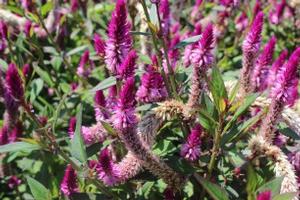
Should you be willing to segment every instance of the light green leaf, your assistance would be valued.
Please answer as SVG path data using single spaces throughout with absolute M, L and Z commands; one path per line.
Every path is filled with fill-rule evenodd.
M 111 76 L 107 78 L 101 82 L 96 86 L 92 89 L 91 90 L 92 93 L 94 93 L 99 90 L 103 90 L 108 88 L 116 84 L 116 78 L 112 76 Z
M 298 193 L 286 193 L 282 194 L 279 194 L 275 196 L 273 196 L 272 200 L 293 200 L 295 196 L 296 198 L 297 194 Z
M 34 150 L 38 150 L 42 148 L 38 144 L 34 144 L 26 142 L 13 142 L 15 143 L 11 143 L 4 145 L 0 145 L 0 153 L 14 152 L 21 151 L 29 152 Z
M 32 194 L 35 199 L 36 200 L 50 200 L 52 199 L 50 191 L 41 184 L 41 183 L 34 179 L 30 177 L 27 177 L 27 182 L 30 188 Z
M 43 80 L 51 87 L 55 87 L 53 86 L 55 85 L 52 79 L 51 78 L 51 77 L 47 71 L 45 71 L 35 64 L 33 64 L 34 69 L 36 72 L 41 78 Z
M 282 182 L 284 177 L 276 177 L 276 178 L 264 184 L 260 187 L 257 189 L 257 193 L 259 193 L 270 190 L 271 191 L 273 196 L 276 195 L 278 195 L 280 192 Z
M 199 180 L 201 184 L 211 197 L 215 200 L 229 200 L 229 198 L 227 192 L 222 188 L 216 184 L 212 183 L 205 179 L 201 177 L 199 177 Z
M 188 45 L 196 42 L 200 40 L 201 39 L 201 35 L 195 35 L 197 36 L 193 36 L 185 39 L 180 42 L 174 47 L 175 49 L 178 48 L 184 47 Z
M 114 136 L 117 136 L 117 131 L 108 123 L 104 121 L 100 121 L 104 129 L 110 134 Z

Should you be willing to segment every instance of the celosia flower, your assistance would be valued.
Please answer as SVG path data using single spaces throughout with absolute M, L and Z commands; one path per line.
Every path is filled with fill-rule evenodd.
M 276 75 L 278 71 L 284 64 L 286 60 L 288 55 L 288 51 L 287 50 L 283 50 L 285 51 L 282 51 L 278 58 L 276 59 L 272 65 L 271 69 L 269 70 L 268 77 L 268 86 L 271 87 L 274 83 L 276 79 Z
M 248 25 L 248 18 L 246 13 L 244 12 L 242 12 L 240 16 L 236 19 L 236 26 L 235 24 L 236 29 L 240 32 L 244 30 L 245 30 Z
M 102 40 L 100 35 L 96 33 L 96 35 L 95 33 L 93 38 L 94 44 L 94 48 L 96 52 L 98 55 L 99 56 L 102 58 L 105 56 L 105 44 L 103 40 Z
M 68 196 L 74 193 L 75 193 L 79 192 L 79 188 L 77 182 L 77 175 L 75 171 L 70 164 L 68 164 L 66 169 L 65 172 L 63 179 L 60 186 L 60 189 L 64 195 Z
M 189 45 L 188 45 L 185 47 L 183 59 L 184 66 L 186 67 L 190 66 L 191 62 L 191 60 L 190 56 L 192 52 L 193 48 L 194 49 L 196 45 L 196 43 L 194 43 Z M 189 35 L 190 37 L 193 36 L 200 35 L 202 32 L 202 28 L 201 23 L 197 23 L 195 26 L 195 28 L 193 32 Z
M 138 57 L 135 50 L 131 50 L 128 54 L 118 70 L 119 77 L 124 80 L 126 79 L 134 76 L 136 65 L 136 61 Z
M 73 138 L 76 127 L 76 117 L 71 117 L 69 121 L 68 133 L 71 139 L 72 138 Z
M 118 168 L 117 168 L 115 163 L 112 161 L 110 153 L 107 147 L 101 151 L 101 152 L 98 159 L 98 164 L 96 168 L 96 170 L 98 174 L 98 178 L 103 181 L 103 183 L 109 186 L 111 186 L 115 184 L 119 181 L 119 173 Z
M 257 200 L 271 200 L 271 191 L 264 191 L 266 192 L 262 192 L 259 194 L 258 195 L 256 199 Z
M 124 0 L 118 0 L 116 6 L 115 10 L 113 11 L 111 19 L 108 28 L 108 38 L 105 49 L 105 57 L 106 67 L 110 70 L 112 74 L 116 75 L 118 72 L 118 70 L 126 56 L 129 52 L 131 48 L 132 44 L 132 39 L 130 33 L 129 33 L 131 26 L 127 19 L 127 13 L 126 6 Z
M 105 97 L 102 90 L 98 90 L 95 95 L 94 99 L 95 105 L 95 113 L 96 119 L 97 121 L 104 120 L 109 118 L 109 114 L 106 109 L 106 102 Z
M 4 121 L 6 125 L 10 128 L 14 126 L 17 120 L 18 114 L 19 104 L 20 106 L 19 102 L 14 99 L 9 91 L 5 88 L 4 91 L 4 102 L 6 110 L 6 112 L 4 116 Z
M 7 126 L 5 124 L 0 131 L 0 145 L 4 145 L 8 143 L 9 141 L 9 130 Z
M 85 144 L 89 146 L 90 145 L 100 142 L 103 142 L 105 139 L 105 135 L 104 128 L 103 128 L 101 123 L 97 123 L 96 125 L 90 127 L 82 126 L 81 129 L 81 134 L 83 138 Z
M 199 41 L 196 45 L 192 52 L 190 56 L 191 57 L 191 61 L 194 66 L 203 70 L 206 71 L 213 61 L 213 57 L 212 50 L 214 47 L 214 37 L 213 28 L 212 24 L 209 24 L 205 29 L 200 40 Z
M 77 74 L 80 76 L 87 77 L 89 76 L 91 72 L 94 67 L 94 64 L 92 60 L 90 60 L 89 55 L 89 50 L 86 50 L 81 57 L 77 70 Z
M 79 8 L 79 4 L 78 0 L 72 0 L 70 1 L 71 5 L 71 10 L 72 12 L 76 12 Z
M 8 181 L 8 186 L 10 189 L 14 189 L 15 188 L 19 185 L 20 185 L 22 181 L 16 176 L 14 175 L 10 177 Z
M 135 107 L 134 109 L 135 103 L 135 91 L 134 78 L 129 78 L 125 83 L 119 95 L 119 99 L 116 106 L 114 110 L 114 114 L 112 117 L 112 121 L 115 127 L 119 130 L 124 130 L 133 126 L 136 125 L 137 121 L 135 114 Z
M 201 141 L 200 137 L 202 130 L 201 126 L 198 123 L 192 130 L 187 139 L 186 143 L 182 145 L 180 155 L 186 159 L 192 161 L 194 161 L 198 159 L 199 158 L 201 149 L 200 150 Z
M 290 153 L 288 156 L 290 162 L 294 167 L 295 170 L 297 174 L 300 174 L 300 151 L 297 151 Z
M 162 30 L 161 30 L 163 35 L 166 37 L 169 35 L 170 23 L 170 11 L 169 0 L 161 0 L 159 8 L 160 13 L 162 14 L 161 21 Z
M 21 138 L 22 132 L 22 126 L 21 122 L 17 122 L 19 123 L 16 123 L 14 128 L 12 129 L 9 136 L 9 141 L 11 142 L 15 142 L 20 136 Z
M 5 23 L 6 22 L 0 21 L 0 51 L 4 51 L 6 47 L 7 37 L 7 27 Z
M 112 85 L 109 89 L 108 94 L 106 101 L 106 107 L 109 111 L 113 111 L 117 104 L 117 88 L 115 84 L 113 87 Z
M 272 9 L 269 14 L 269 19 L 272 24 L 278 24 L 280 21 L 283 15 L 283 12 L 286 5 L 286 1 L 284 0 L 283 0 L 279 3 L 278 3 L 275 5 L 275 9 Z
M 22 69 L 22 74 L 23 72 L 24 77 L 28 78 L 30 76 L 31 72 L 31 68 L 29 64 L 25 64 Z
M 298 94 L 297 88 L 298 86 L 297 72 L 297 68 L 299 64 L 300 58 L 300 47 L 298 47 L 292 54 L 287 62 L 278 72 L 276 76 L 276 80 L 273 86 L 270 94 L 272 98 L 285 104 L 289 106 L 292 106 L 297 98 Z
M 32 26 L 32 22 L 30 20 L 26 20 L 26 22 L 25 22 L 23 30 L 25 35 L 27 36 L 25 37 L 30 37 L 30 34 Z
M 255 91 L 262 91 L 265 89 L 266 89 L 268 83 L 267 80 L 269 68 L 272 62 L 273 56 L 274 51 L 276 43 L 276 38 L 273 36 L 269 41 L 264 48 L 262 52 L 259 56 L 257 60 L 252 73 L 251 82 Z
M 12 96 L 15 100 L 19 101 L 23 101 L 24 95 L 24 90 L 22 80 L 20 76 L 17 68 L 15 64 L 11 63 L 10 65 L 9 63 L 8 69 L 6 75 L 6 82 L 8 91 Z
M 201 15 L 200 13 L 201 13 L 199 9 L 200 5 L 202 4 L 203 0 L 196 0 L 191 13 L 191 17 L 193 20 L 194 21 L 198 21 L 196 20 L 200 19 Z
M 253 16 L 257 16 L 259 13 L 260 12 L 262 11 L 260 0 L 256 0 L 256 2 L 253 9 Z
M 163 79 L 159 72 L 155 71 L 152 67 L 149 67 L 146 73 L 144 73 L 141 79 L 141 84 L 137 91 L 136 96 L 137 100 L 144 103 L 149 103 L 162 101 L 166 99 L 168 95 L 167 92 Z
M 34 5 L 33 4 L 32 0 L 21 0 L 21 4 L 24 9 L 28 11 L 32 11 Z

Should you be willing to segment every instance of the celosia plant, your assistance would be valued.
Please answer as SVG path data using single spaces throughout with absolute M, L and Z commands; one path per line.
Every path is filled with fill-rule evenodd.
M 298 99 L 300 55 L 299 38 L 300 17 L 298 1 L 274 0 L 270 1 L 254 0 L 250 1 L 220 0 L 201 1 L 147 0 L 86 1 L 82 0 L 60 1 L 29 0 L 15 1 L 0 1 L 0 118 L 0 199 L 169 199 L 207 199 L 222 200 L 233 199 L 266 200 L 276 199 L 299 200 L 300 168 L 300 104 Z

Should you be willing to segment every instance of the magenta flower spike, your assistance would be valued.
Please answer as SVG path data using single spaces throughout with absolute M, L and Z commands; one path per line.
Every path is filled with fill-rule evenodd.
M 30 37 L 30 33 L 32 28 L 32 22 L 30 20 L 26 20 L 26 22 L 25 22 L 23 30 L 25 35 L 27 36 L 25 37 Z
M 256 17 L 259 13 L 260 12 L 262 11 L 260 0 L 256 0 L 256 2 L 253 9 L 253 16 Z
M 11 63 L 10 65 L 9 63 L 8 69 L 6 75 L 6 83 L 8 91 L 16 101 L 20 101 L 20 102 L 24 101 L 24 93 L 23 82 L 20 76 L 17 68 L 15 64 Z
M 214 39 L 213 26 L 214 25 L 210 24 L 209 23 L 203 32 L 202 36 L 198 43 L 196 45 L 194 49 L 191 54 L 191 61 L 194 66 L 194 67 L 199 68 L 205 71 L 206 71 L 213 61 L 213 56 L 212 51 L 214 47 L 215 37 Z
M 79 1 L 77 0 L 72 0 L 70 1 L 71 7 L 71 12 L 76 12 L 79 8 Z
M 104 58 L 105 54 L 105 42 L 102 40 L 100 35 L 96 33 L 95 32 L 93 39 L 94 44 L 94 48 L 99 57 Z
M 29 64 L 25 64 L 22 69 L 23 76 L 27 78 L 29 78 L 30 75 L 32 70 Z
M 17 123 L 18 113 L 19 113 L 18 111 L 20 104 L 19 102 L 15 100 L 9 91 L 5 88 L 4 91 L 4 102 L 6 110 L 6 112 L 4 116 L 4 121 L 5 123 L 9 128 L 10 129 L 15 126 L 16 121 Z
M 0 131 L 0 145 L 4 145 L 8 143 L 9 141 L 9 129 L 5 124 Z
M 276 81 L 273 86 L 271 90 L 270 96 L 274 99 L 283 103 L 286 105 L 291 106 L 293 105 L 298 96 L 298 92 L 297 89 L 298 85 L 297 70 L 298 65 L 299 67 L 300 57 L 300 47 L 298 47 L 292 54 L 287 62 L 278 72 L 276 76 Z
M 22 136 L 23 127 L 22 126 L 21 122 L 17 122 L 15 125 L 15 126 L 11 131 L 9 135 L 9 142 L 15 142 L 18 138 Z
M 242 12 L 240 16 L 236 19 L 236 24 L 235 26 L 237 30 L 241 32 L 242 31 L 246 29 L 248 25 L 249 21 L 248 23 L 248 18 L 246 13 L 244 12 Z
M 33 1 L 31 0 L 21 0 L 21 4 L 23 8 L 27 11 L 32 11 L 34 4 L 33 6 Z
M 111 86 L 108 91 L 108 95 L 106 99 L 106 107 L 109 111 L 113 111 L 116 106 L 117 102 L 117 89 L 116 85 L 112 86 Z
M 192 161 L 199 159 L 200 154 L 201 150 L 200 148 L 201 142 L 200 135 L 201 137 L 202 128 L 198 123 L 191 131 L 191 132 L 188 137 L 186 143 L 185 143 L 182 145 L 180 155 L 186 159 Z
M 4 21 L 0 21 L 0 38 L 4 40 L 6 40 L 8 36 L 8 29 L 6 23 Z
M 124 80 L 126 80 L 126 79 L 134 76 L 136 67 L 136 62 L 138 57 L 136 52 L 135 50 L 131 50 L 128 55 L 127 55 L 125 59 L 118 70 L 119 77 Z
M 14 189 L 15 188 L 19 185 L 20 185 L 22 181 L 16 176 L 14 175 L 10 177 L 8 181 L 8 186 L 10 189 Z
M 271 200 L 271 191 L 264 191 L 266 192 L 262 192 L 259 194 L 258 195 L 256 199 L 257 200 Z
M 96 120 L 98 121 L 105 120 L 109 118 L 109 114 L 106 109 L 106 100 L 102 90 L 98 90 L 95 95 L 94 99 L 95 107 L 95 112 Z
M 76 126 L 76 117 L 71 117 L 69 121 L 68 133 L 70 138 L 73 138 L 75 132 Z
M 65 172 L 63 179 L 60 186 L 60 189 L 63 194 L 67 196 L 70 196 L 71 194 L 79 192 L 79 189 L 77 181 L 77 175 L 75 171 L 70 164 L 68 164 L 66 169 Z
M 81 57 L 80 60 L 77 70 L 77 74 L 80 76 L 84 77 L 88 77 L 89 76 L 91 72 L 94 67 L 94 64 L 92 60 L 90 60 L 89 55 L 89 50 L 86 50 Z
M 280 1 L 282 2 L 276 4 L 275 7 L 275 9 L 271 10 L 269 14 L 269 18 L 271 23 L 276 25 L 280 22 L 284 12 L 284 9 L 286 6 L 287 5 L 285 0 Z
M 245 38 L 243 42 L 242 51 L 243 49 L 243 66 L 241 72 L 241 78 L 242 94 L 244 95 L 254 90 L 252 86 L 251 85 L 251 77 L 250 75 L 253 70 L 255 61 L 260 48 L 261 40 L 261 36 L 263 25 L 263 19 L 264 17 L 262 12 L 259 12 L 253 22 L 250 29 Z
M 108 26 L 108 38 L 105 49 L 105 60 L 106 66 L 113 75 L 117 75 L 119 69 L 122 63 L 126 56 L 129 52 L 132 46 L 132 39 L 130 33 L 129 33 L 131 26 L 127 19 L 127 14 L 126 5 L 124 0 L 117 0 L 116 7 L 112 14 L 110 22 Z
M 289 153 L 288 157 L 289 159 L 289 160 L 294 167 L 294 168 L 296 172 L 296 174 L 300 174 L 300 151 L 294 151 L 296 152 Z
M 259 55 L 253 70 L 251 80 L 252 86 L 254 89 L 254 91 L 262 91 L 266 89 L 268 84 L 267 79 L 270 65 L 271 65 L 273 57 L 274 49 L 275 51 L 276 39 L 274 35 L 265 46 L 261 54 Z
M 98 159 L 98 163 L 96 167 L 96 170 L 98 174 L 98 178 L 103 181 L 104 184 L 109 186 L 113 186 L 115 184 L 120 180 L 119 175 L 119 171 L 115 163 L 112 161 L 110 153 L 107 147 L 101 151 L 101 152 Z
M 120 94 L 119 95 L 119 99 L 115 108 L 114 114 L 112 117 L 112 121 L 115 127 L 119 130 L 125 130 L 132 127 L 136 125 L 137 121 L 135 114 L 135 107 L 134 107 L 136 102 L 135 99 L 135 87 L 134 78 L 128 78 L 121 90 Z
M 276 79 L 276 75 L 278 71 L 284 64 L 286 60 L 288 55 L 288 51 L 287 50 L 283 50 L 285 51 L 282 51 L 278 58 L 276 59 L 272 65 L 271 69 L 269 70 L 268 77 L 268 85 L 269 87 L 273 86 L 274 83 Z
M 161 26 L 162 30 L 161 31 L 163 35 L 163 36 L 167 38 L 169 35 L 171 23 L 170 16 L 170 9 L 169 0 L 161 0 L 159 8 L 159 10 L 161 14 Z
M 150 103 L 162 101 L 166 99 L 168 95 L 167 92 L 163 79 L 160 73 L 156 71 L 151 67 L 149 67 L 146 73 L 142 76 L 141 80 L 141 84 L 137 91 L 136 95 L 136 99 L 141 102 L 144 103 Z

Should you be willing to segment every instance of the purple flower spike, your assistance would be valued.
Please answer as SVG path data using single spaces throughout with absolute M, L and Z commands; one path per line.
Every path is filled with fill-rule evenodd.
M 119 100 L 117 103 L 114 114 L 112 117 L 112 120 L 115 127 L 119 130 L 125 130 L 132 127 L 137 124 L 137 120 L 135 114 L 135 109 L 134 107 L 136 102 L 135 99 L 135 91 L 134 78 L 129 78 L 125 83 L 119 95 Z
M 20 101 L 22 102 L 24 99 L 24 92 L 23 83 L 18 71 L 18 70 L 15 64 L 11 63 L 8 68 L 6 75 L 6 82 L 8 91 L 12 96 L 15 100 Z
M 106 108 L 106 100 L 102 90 L 98 90 L 95 95 L 94 99 L 95 105 L 95 112 L 96 120 L 99 121 L 104 120 L 109 118 L 109 113 L 107 112 L 105 108 Z
M 70 164 L 69 164 L 66 169 L 65 172 L 63 179 L 61 183 L 60 189 L 64 195 L 68 196 L 74 193 L 80 192 L 79 191 L 79 190 L 77 182 L 77 175 L 75 171 Z
M 103 58 L 105 55 L 105 44 L 103 40 L 102 40 L 100 35 L 98 34 L 94 34 L 93 40 L 94 42 L 94 46 L 95 50 L 100 57 Z
M 71 10 L 72 12 L 76 12 L 79 8 L 79 4 L 78 0 L 72 0 L 70 1 L 71 5 Z
M 264 191 L 266 192 L 262 192 L 259 194 L 258 195 L 256 199 L 257 200 L 271 200 L 271 191 Z
M 260 0 L 256 0 L 256 2 L 253 9 L 253 16 L 257 16 L 258 13 L 262 11 Z
M 4 145 L 8 143 L 9 141 L 9 130 L 7 126 L 5 124 L 0 131 L 0 145 Z
M 282 51 L 278 58 L 275 61 L 272 65 L 271 69 L 269 70 L 268 79 L 268 85 L 269 87 L 273 86 L 274 83 L 276 79 L 276 75 L 278 71 L 284 64 L 286 60 L 288 55 L 288 51 L 287 50 L 283 50 L 285 51 Z
M 300 151 L 294 151 L 296 152 L 288 153 L 290 154 L 288 156 L 289 160 L 294 167 L 297 174 L 300 174 Z
M 89 55 L 89 50 L 86 50 L 82 56 L 80 60 L 80 62 L 77 69 L 77 73 L 78 75 L 83 77 L 87 77 L 89 76 L 91 72 L 94 67 L 94 64 L 92 60 L 90 60 Z
M 105 60 L 107 68 L 111 71 L 112 74 L 116 75 L 118 72 L 118 70 L 126 56 L 129 52 L 131 48 L 132 44 L 132 39 L 130 33 L 129 33 L 131 26 L 127 19 L 127 14 L 126 5 L 124 0 L 118 0 L 116 6 L 115 10 L 113 11 L 111 19 L 108 28 L 108 40 L 105 49 Z
M 4 120 L 6 125 L 10 128 L 14 127 L 18 117 L 18 109 L 20 105 L 19 102 L 14 99 L 10 92 L 6 89 L 5 88 L 4 95 L 4 100 L 6 111 L 6 112 L 4 116 Z
M 142 76 L 141 81 L 141 85 L 138 89 L 138 90 L 136 94 L 136 99 L 141 102 L 146 103 L 150 103 L 162 101 L 166 99 L 168 95 L 167 92 L 162 76 L 152 68 L 149 68 L 147 72 Z
M 22 136 L 22 130 L 23 128 L 21 122 L 19 122 L 15 124 L 15 126 L 11 131 L 9 137 L 9 141 L 11 142 L 15 142 L 18 138 Z
M 214 42 L 215 40 L 213 30 L 213 26 L 212 24 L 208 24 L 203 33 L 201 38 L 195 47 L 191 54 L 191 61 L 194 66 L 198 68 L 202 68 L 202 70 L 206 71 L 213 61 L 213 57 L 212 50 L 214 47 Z
M 68 133 L 71 139 L 72 138 L 73 138 L 76 126 L 76 117 L 71 117 L 69 121 Z
M 264 48 L 262 53 L 259 56 L 256 62 L 256 64 L 253 70 L 252 78 L 251 82 L 253 85 L 254 91 L 262 91 L 266 89 L 268 84 L 267 79 L 269 68 L 272 62 L 274 50 L 275 50 L 276 40 L 277 39 L 273 36 L 269 41 Z
M 162 13 L 162 19 L 161 17 L 162 23 L 162 30 L 161 30 L 163 35 L 167 37 L 169 35 L 170 23 L 170 9 L 169 0 L 161 0 L 159 8 L 160 13 Z
M 8 35 L 8 31 L 6 23 L 4 21 L 0 21 L 0 38 L 4 40 L 6 40 Z
M 32 22 L 30 20 L 26 20 L 26 22 L 25 22 L 23 30 L 26 36 L 26 37 L 30 37 L 30 33 L 32 28 Z
M 201 149 L 200 148 L 201 142 L 200 137 L 202 130 L 202 128 L 198 123 L 192 130 L 187 139 L 186 143 L 182 145 L 180 155 L 186 159 L 192 161 L 194 161 L 198 159 L 199 158 Z
M 101 152 L 98 160 L 99 162 L 96 168 L 96 170 L 98 174 L 98 178 L 103 181 L 103 183 L 109 186 L 111 186 L 115 184 L 119 181 L 119 171 L 115 164 L 112 160 L 108 148 L 103 149 Z
M 22 69 L 22 74 L 23 72 L 24 77 L 28 78 L 30 75 L 32 70 L 29 64 L 25 64 Z
M 117 88 L 115 84 L 114 86 L 110 87 L 108 92 L 108 96 L 106 101 L 106 105 L 107 109 L 111 111 L 114 110 L 115 107 L 117 103 Z
M 297 70 L 300 60 L 300 47 L 298 47 L 292 54 L 287 62 L 278 72 L 276 76 L 276 81 L 273 86 L 271 90 L 271 94 L 270 94 L 272 98 L 285 104 L 289 106 L 292 106 L 297 98 L 298 97 L 298 93 L 297 89 L 298 85 Z
M 33 9 L 33 5 L 34 7 L 32 0 L 21 0 L 21 4 L 23 8 L 27 11 L 32 11 Z
M 246 13 L 245 12 L 241 12 L 243 13 L 236 19 L 236 29 L 241 32 L 241 31 L 245 30 L 248 25 L 248 18 Z
M 276 4 L 275 9 L 276 10 L 271 10 L 269 16 L 270 21 L 272 24 L 276 24 L 277 25 L 280 21 L 283 15 L 283 12 L 286 5 L 286 1 L 284 0 L 282 0 L 280 3 Z
M 133 77 L 135 72 L 136 65 L 136 61 L 138 57 L 135 50 L 131 50 L 123 62 L 118 70 L 118 75 L 119 73 L 120 78 L 124 80 L 130 77 Z
M 10 177 L 8 181 L 8 186 L 10 189 L 14 189 L 15 188 L 19 185 L 20 185 L 22 181 L 16 176 L 14 175 Z

